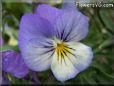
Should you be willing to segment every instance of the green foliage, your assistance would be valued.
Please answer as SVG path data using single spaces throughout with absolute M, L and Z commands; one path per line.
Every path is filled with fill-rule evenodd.
M 89 33 L 86 39 L 85 38 L 82 42 L 92 47 L 92 48 L 94 52 L 94 58 L 92 63 L 90 67 L 84 71 L 79 74 L 75 78 L 70 80 L 63 83 L 57 81 L 52 74 L 52 73 L 50 70 L 43 72 L 38 73 L 38 77 L 42 84 L 64 84 L 62 85 L 69 84 L 114 84 L 114 9 L 110 8 L 93 8 L 89 7 L 91 8 L 87 8 L 80 10 L 83 12 L 89 17 L 90 21 Z M 18 46 L 18 36 L 19 22 L 21 18 L 24 13 L 33 12 L 36 7 L 36 5 L 35 4 L 25 3 L 5 3 L 5 2 L 1 4 L 3 5 L 2 12 L 3 12 L 2 19 L 3 23 L 2 28 L 3 28 L 2 32 L 3 34 L 3 38 L 5 42 L 3 46 L 2 50 L 12 49 L 18 51 L 19 51 Z M 7 76 L 10 77 L 12 84 L 25 84 L 27 83 L 32 84 L 31 79 L 29 74 L 28 77 L 30 78 L 29 80 L 19 79 L 15 78 L 10 75 Z M 60 7 L 60 6 L 61 5 L 57 6 Z

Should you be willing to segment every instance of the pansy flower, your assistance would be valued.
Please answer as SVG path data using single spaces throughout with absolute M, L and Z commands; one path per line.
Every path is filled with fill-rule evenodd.
M 26 76 L 29 72 L 29 70 L 24 61 L 21 55 L 18 53 L 12 50 L 9 50 L 1 52 L 2 56 L 2 70 L 7 73 L 11 74 L 13 76 L 18 78 L 22 78 Z
M 87 36 L 88 30 L 88 18 L 80 12 L 72 7 L 72 5 L 64 4 L 62 9 L 58 9 L 54 7 L 44 4 L 40 4 L 36 9 L 35 13 L 28 13 L 22 16 L 21 23 L 20 21 L 19 38 L 19 47 L 22 55 L 27 66 L 31 69 L 35 71 L 44 71 L 50 68 L 51 68 L 53 74 L 56 78 L 57 80 L 61 81 L 65 81 L 69 79 L 73 78 L 79 73 L 84 70 L 89 66 L 91 62 L 93 57 L 93 53 L 91 47 L 89 47 L 79 42 L 79 41 L 83 39 Z

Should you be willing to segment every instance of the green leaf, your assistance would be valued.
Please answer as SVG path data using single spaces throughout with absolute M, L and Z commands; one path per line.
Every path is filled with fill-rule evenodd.
M 112 31 L 113 33 L 114 31 L 114 22 L 112 17 L 113 13 L 112 14 L 113 10 L 112 11 L 107 8 L 108 9 L 104 9 L 100 10 L 100 15 L 102 20 L 108 29 Z
M 104 41 L 104 43 L 103 41 L 99 47 L 100 48 L 104 48 L 109 46 L 113 44 L 113 39 L 108 39 Z

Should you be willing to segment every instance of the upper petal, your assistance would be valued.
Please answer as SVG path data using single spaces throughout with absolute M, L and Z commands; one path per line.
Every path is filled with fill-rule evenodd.
M 76 42 L 69 42 L 65 44 L 69 46 L 66 47 L 69 47 L 68 52 L 66 52 L 66 55 L 64 52 L 64 56 L 66 57 L 62 57 L 58 59 L 57 52 L 55 52 L 52 62 L 51 69 L 55 77 L 60 81 L 65 81 L 69 79 L 73 78 L 79 73 L 87 68 L 90 64 L 92 60 L 93 56 L 93 54 L 91 48 L 83 44 Z
M 2 54 L 2 67 L 3 71 L 10 73 L 14 76 L 20 78 L 21 78 L 27 75 L 29 71 L 29 70 L 25 64 L 23 59 L 21 55 L 12 50 L 7 50 L 9 51 L 3 51 Z
M 49 21 L 41 17 L 37 14 L 28 13 L 24 15 L 23 15 L 20 22 L 19 37 L 19 39 L 23 38 L 24 39 L 29 39 L 39 36 L 47 37 L 51 37 L 53 34 L 53 28 Z
M 62 11 L 56 8 L 49 5 L 43 4 L 39 5 L 36 9 L 36 13 L 37 13 L 42 17 L 46 19 L 51 22 L 52 25 L 54 23 L 56 18 L 62 13 Z
M 77 11 L 73 12 L 75 11 L 66 12 L 68 11 L 64 12 L 65 13 L 57 18 L 59 19 L 57 19 L 55 24 L 54 27 L 56 33 L 55 33 L 58 38 L 63 40 L 66 41 L 73 41 L 71 40 L 75 41 L 73 40 L 78 41 L 79 41 L 86 37 L 88 32 L 88 18 L 81 13 Z
M 48 20 L 45 19 L 41 17 L 37 14 L 27 14 L 23 16 L 21 20 L 19 34 L 19 47 L 23 57 L 28 67 L 33 70 L 38 71 L 42 71 L 48 69 L 51 63 L 50 60 L 51 62 L 51 52 L 47 53 L 44 52 L 47 52 L 51 49 L 49 48 L 44 48 L 46 47 L 50 47 L 51 45 L 51 41 L 47 39 L 50 39 L 53 35 L 53 28 Z

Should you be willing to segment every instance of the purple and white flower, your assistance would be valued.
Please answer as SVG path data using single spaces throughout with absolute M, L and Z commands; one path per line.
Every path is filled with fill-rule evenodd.
M 28 13 L 23 16 L 20 23 L 19 38 L 19 47 L 21 51 L 21 53 L 27 66 L 31 69 L 35 71 L 44 71 L 50 68 L 51 68 L 52 71 L 57 80 L 61 81 L 65 81 L 69 79 L 73 78 L 79 73 L 84 70 L 89 66 L 91 62 L 93 57 L 93 53 L 91 48 L 79 42 L 79 41 L 83 39 L 87 36 L 88 32 L 88 26 L 89 26 L 88 22 L 88 18 L 80 12 L 72 7 L 71 5 L 62 5 L 64 6 L 63 9 L 58 9 L 48 5 L 42 4 L 40 5 L 39 5 L 35 12 L 36 13 Z
M 18 78 L 22 78 L 26 76 L 29 72 L 29 70 L 24 61 L 21 55 L 18 53 L 12 50 L 9 50 L 1 52 L 2 56 L 2 70 L 7 73 L 11 74 L 13 76 Z

